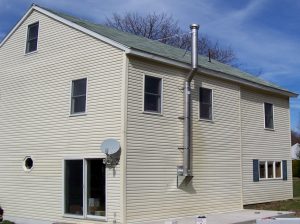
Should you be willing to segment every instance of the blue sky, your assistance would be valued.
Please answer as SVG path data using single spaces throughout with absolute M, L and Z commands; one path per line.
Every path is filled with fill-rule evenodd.
M 300 94 L 300 18 L 299 14 L 300 8 L 300 1 L 296 0 L 218 0 L 192 0 L 188 1 L 176 0 L 129 0 L 127 1 L 115 0 L 37 0 L 33 2 L 28 0 L 0 0 L 0 41 L 7 34 L 23 15 L 32 3 L 62 11 L 97 23 L 101 23 L 114 12 L 121 13 L 129 11 L 145 14 L 153 12 L 165 12 L 171 14 L 174 18 L 178 20 L 179 24 L 183 29 L 188 31 L 189 24 L 194 23 L 200 23 L 200 36 L 203 32 L 213 40 L 217 40 L 224 45 L 230 45 L 236 53 L 238 59 L 238 63 L 241 69 L 257 74 L 259 73 L 261 78 L 271 81 L 283 87 Z M 291 128 L 300 132 L 300 98 L 291 100 Z

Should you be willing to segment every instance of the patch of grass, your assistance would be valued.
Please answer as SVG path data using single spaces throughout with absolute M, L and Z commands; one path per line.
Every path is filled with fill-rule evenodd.
M 270 202 L 257 204 L 247 205 L 243 207 L 246 209 L 250 209 L 262 210 L 266 210 L 285 211 L 291 211 L 295 212 L 297 217 L 300 217 L 300 199 L 289 199 L 291 200 L 280 201 Z
M 299 198 L 300 200 L 300 178 L 294 177 L 293 180 L 293 194 L 294 198 Z
M 2 224 L 14 224 L 16 223 L 6 220 L 2 221 L 4 222 L 0 222 Z
M 247 205 L 243 207 L 246 209 L 267 210 L 284 211 L 292 211 L 296 213 L 295 215 L 298 217 L 300 217 L 300 178 L 296 177 L 297 178 L 293 178 L 293 193 L 294 199 L 287 200 L 281 201 L 270 202 L 257 204 Z
M 257 204 L 247 205 L 244 206 L 245 209 L 267 210 L 282 211 L 290 211 L 295 212 L 295 216 L 300 217 L 300 178 L 298 177 L 294 177 L 293 180 L 293 189 L 294 199 L 287 200 L 281 201 L 275 201 Z

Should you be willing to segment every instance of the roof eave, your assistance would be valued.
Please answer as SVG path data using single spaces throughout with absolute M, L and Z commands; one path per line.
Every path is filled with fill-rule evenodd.
M 110 39 L 97 33 L 85 28 L 70 21 L 59 16 L 36 5 L 32 5 L 31 7 L 19 21 L 3 40 L 0 44 L 1 48 L 4 44 L 21 24 L 26 20 L 33 10 L 35 10 L 48 16 L 51 18 L 63 23 L 75 29 L 83 32 L 95 38 L 105 42 L 115 47 L 124 51 L 128 54 L 130 54 L 146 58 L 168 64 L 187 69 L 190 69 L 190 65 L 187 63 L 180 62 L 174 59 L 166 58 L 161 56 L 146 52 L 136 49 L 131 48 L 120 43 Z M 276 93 L 286 96 L 291 97 L 296 97 L 299 95 L 292 92 L 286 91 L 279 89 L 266 86 L 247 80 L 232 76 L 232 75 L 201 67 L 199 67 L 199 71 L 208 75 L 214 76 L 220 78 L 232 81 L 257 88 Z
M 233 76 L 230 74 L 209 69 L 199 66 L 199 70 L 198 71 L 207 75 L 234 82 L 247 86 L 278 94 L 290 97 L 297 97 L 298 95 L 299 94 L 295 93 L 289 91 L 285 91 L 280 89 L 274 88 L 256 83 L 254 82 Z M 136 49 L 131 48 L 125 51 L 128 55 L 133 55 L 141 57 L 160 62 L 182 68 L 186 69 L 190 69 L 190 64 L 177 61 L 176 60 L 167 58 L 157 55 L 146 52 Z
M 12 29 L 5 37 L 1 42 L 0 44 L 0 48 L 2 47 L 11 36 L 18 28 L 27 18 L 31 13 L 34 9 L 35 6 L 33 4 L 23 16 Z
M 299 95 L 296 93 L 292 93 L 294 92 L 287 91 L 273 87 L 268 86 L 256 83 L 249 80 L 247 80 L 233 76 L 229 74 L 213 70 L 208 69 L 206 68 L 200 67 L 200 72 L 202 72 L 208 75 L 209 75 L 223 79 L 225 79 L 229 81 L 236 82 L 238 83 L 246 86 L 255 88 L 270 92 L 286 96 L 291 97 L 296 97 Z

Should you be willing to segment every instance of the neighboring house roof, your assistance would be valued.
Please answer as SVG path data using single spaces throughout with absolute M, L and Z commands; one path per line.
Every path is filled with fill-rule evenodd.
M 54 18 L 86 33 L 104 41 L 114 46 L 126 51 L 126 53 L 140 56 L 169 63 L 178 63 L 179 66 L 188 68 L 191 60 L 190 52 L 186 52 L 185 50 L 167 45 L 160 42 L 121 31 L 98 24 L 95 24 L 85 20 L 49 9 L 34 5 L 31 8 L 21 20 L 2 42 L 0 48 L 13 32 L 30 13 L 34 9 Z M 263 80 L 259 78 L 228 65 L 219 62 L 215 60 L 208 62 L 208 58 L 200 55 L 198 63 L 201 71 L 207 74 L 230 80 L 239 82 L 243 84 L 279 93 L 280 94 L 292 97 L 296 97 L 298 94 L 294 93 L 275 84 Z
M 294 160 L 300 160 L 300 144 L 298 143 L 294 144 L 291 148 L 291 158 Z

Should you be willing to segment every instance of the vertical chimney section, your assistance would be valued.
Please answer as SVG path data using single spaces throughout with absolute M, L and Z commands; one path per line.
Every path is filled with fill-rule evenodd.
M 192 57 L 191 61 L 192 65 L 192 69 L 197 69 L 198 65 L 198 35 L 199 25 L 197 24 L 194 24 L 190 25 L 190 27 L 192 35 L 192 47 L 191 45 L 192 49 L 191 49 L 192 51 Z
M 199 25 L 193 23 L 190 27 L 192 35 L 191 44 L 192 44 L 191 49 L 192 50 L 191 55 L 191 69 L 186 78 L 184 88 L 184 145 L 184 151 L 183 166 L 179 166 L 177 170 L 178 177 L 177 182 L 177 187 L 181 187 L 183 183 L 188 184 L 192 178 L 191 157 L 191 82 L 198 68 L 198 33 Z

